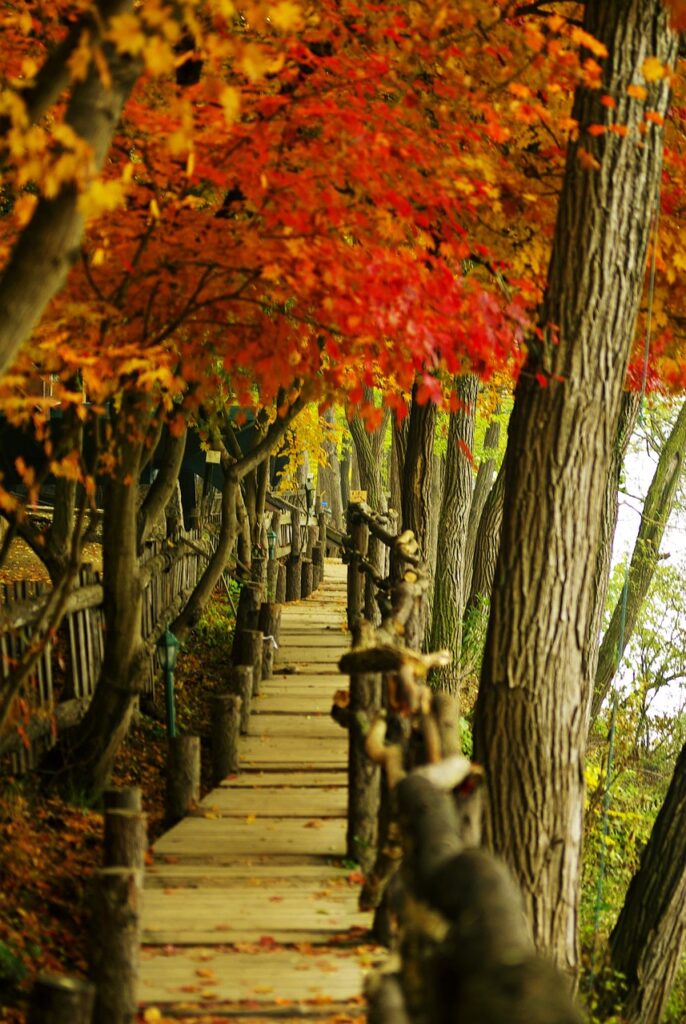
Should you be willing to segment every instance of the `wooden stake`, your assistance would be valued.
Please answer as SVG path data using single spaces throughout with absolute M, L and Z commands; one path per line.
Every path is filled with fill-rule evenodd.
M 131 811 L 139 813 L 142 811 L 142 792 L 140 787 L 109 787 L 104 790 L 103 797 L 104 811 L 119 809 Z
M 254 582 L 242 585 L 237 609 L 232 654 L 234 661 L 236 660 L 237 645 L 240 641 L 240 635 L 245 630 L 257 630 L 260 610 L 264 595 L 262 586 Z
M 47 974 L 40 974 L 34 983 L 31 994 L 27 1020 L 27 1024 L 91 1024 L 95 995 L 95 986 L 86 980 Z
M 272 636 L 277 643 L 279 642 L 282 610 L 282 605 L 271 602 L 263 602 L 260 609 L 258 628 L 263 634 L 266 637 Z
M 301 598 L 307 598 L 313 591 L 313 564 L 311 559 L 307 558 L 303 558 L 301 562 Z
M 222 694 L 211 697 L 211 729 L 212 775 L 213 785 L 217 785 L 230 774 L 237 773 L 239 768 L 238 739 L 240 727 L 241 697 L 235 694 Z
M 364 873 L 368 873 L 375 861 L 378 841 L 378 828 L 380 797 L 380 767 L 370 760 L 365 750 L 365 734 L 363 730 L 363 720 L 371 724 L 381 704 L 381 677 L 376 674 L 353 674 L 350 678 L 350 721 L 349 734 L 347 856 L 359 863 Z
M 275 603 L 282 604 L 286 602 L 286 595 L 287 573 L 285 564 L 282 560 L 278 562 L 276 589 L 275 592 Z
M 111 867 L 96 872 L 92 881 L 90 925 L 91 930 L 89 975 L 96 988 L 96 994 L 93 1024 L 133 1024 L 136 1014 L 140 940 L 140 919 L 141 873 L 132 869 Z
M 168 823 L 173 823 L 184 817 L 200 797 L 200 740 L 199 736 L 182 735 L 168 740 L 168 764 L 166 802 L 166 819 Z
M 245 630 L 241 633 L 236 661 L 236 665 L 248 665 L 252 667 L 253 673 L 253 686 L 252 695 L 257 696 L 259 692 L 259 687 L 262 677 L 263 633 L 257 630 Z
M 245 735 L 248 731 L 251 708 L 253 687 L 253 669 L 251 665 L 241 665 L 232 667 L 229 671 L 228 686 L 228 692 L 238 695 L 241 699 L 240 718 L 240 732 Z
M 286 561 L 286 587 L 285 600 L 288 602 L 299 600 L 301 596 L 302 578 L 302 560 L 300 556 L 290 556 Z
M 142 871 L 144 867 L 145 855 L 147 847 L 147 819 L 145 814 L 125 809 L 107 809 L 104 815 L 103 863 L 105 867 L 127 867 Z

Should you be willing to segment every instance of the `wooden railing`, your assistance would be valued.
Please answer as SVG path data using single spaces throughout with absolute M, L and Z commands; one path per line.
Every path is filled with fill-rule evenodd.
M 66 614 L 56 642 L 46 644 L 29 679 L 22 688 L 18 701 L 19 717 L 10 732 L 0 740 L 0 756 L 11 754 L 11 770 L 21 772 L 29 769 L 52 742 L 55 731 L 75 724 L 84 713 L 98 680 L 104 652 L 103 588 L 100 573 L 82 568 L 78 585 L 68 600 Z M 180 535 L 172 547 L 160 540 L 148 544 L 141 568 L 149 578 L 143 593 L 143 637 L 149 649 L 149 659 L 142 692 L 152 693 L 159 673 L 155 662 L 155 643 L 194 587 L 209 555 L 204 553 L 201 535 L 195 531 Z M 20 581 L 0 586 L 0 675 L 5 680 L 30 642 L 33 622 L 37 621 L 51 589 L 48 584 Z
M 419 623 L 429 580 L 413 533 L 395 533 L 391 519 L 358 504 L 349 506 L 344 546 L 348 569 L 349 622 L 353 636 L 353 648 L 339 660 L 340 670 L 350 676 L 349 694 L 334 697 L 333 717 L 349 730 L 349 810 L 347 840 L 348 856 L 357 860 L 365 873 L 360 909 L 375 909 L 375 937 L 400 950 L 400 970 L 372 976 L 367 989 L 372 1024 L 438 1024 L 444 1020 L 535 1021 L 539 1024 L 580 1024 L 582 1017 L 570 1000 L 565 980 L 553 966 L 535 954 L 518 887 L 503 862 L 479 847 L 481 835 L 481 790 L 484 772 L 462 755 L 458 701 L 446 693 L 433 691 L 426 683 L 432 668 L 450 663 L 450 652 L 420 653 Z

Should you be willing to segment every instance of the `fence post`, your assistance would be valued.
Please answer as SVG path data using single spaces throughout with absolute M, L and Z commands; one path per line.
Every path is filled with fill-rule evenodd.
M 300 599 L 301 595 L 302 558 L 301 553 L 300 518 L 300 511 L 294 506 L 291 510 L 291 551 L 286 563 L 286 591 L 285 598 L 288 602 Z
M 253 582 L 244 584 L 241 589 L 236 614 L 236 619 L 232 652 L 234 659 L 240 644 L 240 638 L 243 630 L 257 630 L 261 604 L 264 598 L 263 589 L 261 585 Z
M 349 505 L 347 514 L 348 530 L 351 546 L 347 577 L 347 593 L 348 603 L 347 607 L 348 621 L 348 628 L 353 631 L 357 620 L 362 614 L 364 583 L 364 575 L 360 571 L 360 559 L 366 557 L 368 545 L 369 530 L 365 522 L 356 516 L 356 505 Z
M 132 1024 L 136 1016 L 140 934 L 141 872 L 129 868 L 111 867 L 97 871 L 94 876 L 91 891 L 91 913 L 90 976 L 96 987 L 96 994 L 93 1024 Z
M 75 978 L 46 974 L 41 974 L 35 980 L 31 994 L 27 1020 L 27 1024 L 91 1024 L 95 995 L 95 986 L 90 982 Z
M 253 686 L 252 695 L 257 696 L 259 692 L 259 687 L 262 677 L 263 633 L 258 630 L 244 630 L 241 634 L 239 647 L 235 659 L 237 665 L 248 665 L 252 667 L 253 673 Z
M 285 563 L 283 561 L 279 561 L 277 567 L 275 601 L 278 604 L 282 604 L 286 602 L 287 581 L 287 572 Z
M 241 713 L 241 697 L 235 694 L 222 694 L 211 697 L 211 729 L 212 775 L 213 785 L 217 785 L 229 775 L 238 772 L 239 766 L 238 741 Z
M 367 755 L 365 750 L 366 726 L 372 722 L 381 705 L 382 677 L 377 673 L 356 673 L 350 676 L 348 789 L 347 855 L 359 863 L 364 873 L 368 872 L 374 863 L 377 851 L 380 801 L 380 769 Z M 357 646 L 360 642 L 359 625 L 354 634 L 353 646 Z
M 110 808 L 105 810 L 104 819 L 103 862 L 105 867 L 126 867 L 143 871 L 147 844 L 147 816 L 137 811 L 119 808 Z
M 240 665 L 232 667 L 229 671 L 228 689 L 230 693 L 238 695 L 241 699 L 240 718 L 240 731 L 243 735 L 248 733 L 253 689 L 253 670 L 251 665 Z
M 105 788 L 103 795 L 103 803 L 105 812 L 112 810 L 125 810 L 140 813 L 142 810 L 142 795 L 140 787 L 113 787 Z
M 200 797 L 200 740 L 198 736 L 182 735 L 168 740 L 168 762 L 166 800 L 166 819 L 168 823 L 173 823 L 184 817 Z

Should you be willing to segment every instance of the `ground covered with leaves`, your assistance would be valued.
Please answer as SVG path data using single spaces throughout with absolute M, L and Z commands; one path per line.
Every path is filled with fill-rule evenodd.
M 38 776 L 6 780 L 0 798 L 0 1019 L 5 1024 L 24 1024 L 26 999 L 34 975 L 43 971 L 83 976 L 87 966 L 88 930 L 86 899 L 90 875 L 102 862 L 102 811 L 81 805 L 76 794 L 70 800 L 45 790 Z M 208 697 L 224 684 L 230 651 L 232 616 L 226 594 L 217 594 L 193 636 L 180 652 L 176 677 L 177 721 L 180 731 L 209 736 Z M 163 831 L 166 747 L 163 708 L 163 688 L 160 682 L 149 714 L 140 714 L 117 757 L 112 784 L 141 786 L 151 842 Z M 203 743 L 203 792 L 209 788 L 208 744 Z

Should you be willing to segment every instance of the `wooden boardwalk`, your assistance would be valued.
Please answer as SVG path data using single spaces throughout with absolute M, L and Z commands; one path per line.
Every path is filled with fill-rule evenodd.
M 366 941 L 371 916 L 357 911 L 358 878 L 344 863 L 345 837 L 347 736 L 329 717 L 332 693 L 346 684 L 335 665 L 349 645 L 345 629 L 345 571 L 342 565 L 327 561 L 325 582 L 308 600 L 284 606 L 275 678 L 263 683 L 254 704 L 249 735 L 241 740 L 241 773 L 208 794 L 197 811 L 162 836 L 154 846 L 154 863 L 146 872 L 143 915 L 144 947 L 142 955 L 140 997 L 145 1006 L 155 1006 L 175 1016 L 237 1018 L 265 1019 L 325 1015 L 346 1019 L 361 1015 L 362 976 L 379 955 Z

